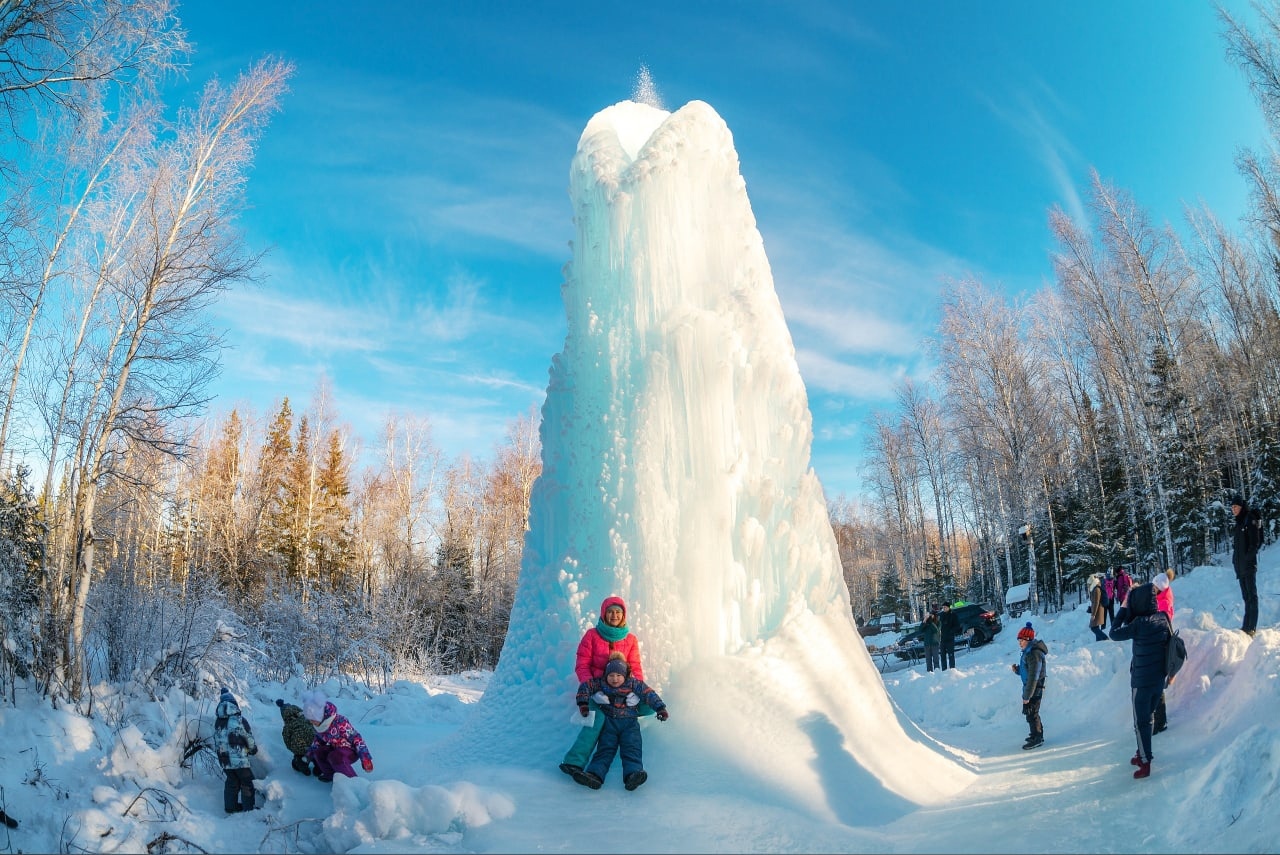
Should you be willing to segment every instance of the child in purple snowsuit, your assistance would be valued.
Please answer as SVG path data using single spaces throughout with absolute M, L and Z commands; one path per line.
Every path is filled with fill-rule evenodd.
M 348 777 L 356 777 L 352 763 L 359 757 L 364 771 L 373 772 L 373 764 L 369 750 L 365 742 L 346 717 L 338 714 L 336 707 L 332 702 L 324 701 L 321 708 L 322 696 L 305 698 L 303 706 L 304 714 L 316 730 L 316 736 L 306 756 L 316 764 L 316 778 L 324 782 L 331 782 L 335 773 L 340 773 Z
M 630 675 L 628 666 L 621 654 L 614 652 L 606 665 L 603 678 L 593 678 L 580 684 L 576 698 L 580 713 L 584 718 L 589 713 L 588 700 L 595 702 L 604 718 L 595 753 L 586 769 L 572 773 L 576 782 L 594 789 L 600 789 L 616 754 L 621 752 L 625 790 L 632 791 L 645 782 L 647 775 L 642 766 L 642 743 L 637 708 L 642 702 L 655 711 L 658 720 L 665 722 L 669 717 L 666 705 L 654 690 L 642 681 Z

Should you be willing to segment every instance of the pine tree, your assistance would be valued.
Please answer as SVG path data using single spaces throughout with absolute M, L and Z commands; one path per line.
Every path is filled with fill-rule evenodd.
M 1161 343 L 1153 348 L 1151 375 L 1147 405 L 1152 412 L 1153 434 L 1158 456 L 1157 469 L 1163 482 L 1170 534 L 1177 553 L 1158 563 L 1162 566 L 1170 564 L 1183 568 L 1206 563 L 1208 559 L 1209 499 L 1204 462 L 1204 451 L 1198 446 L 1191 426 L 1195 419 L 1191 404 L 1177 386 L 1176 365 Z
M 483 652 L 483 640 L 476 639 L 473 634 L 474 594 L 473 561 L 471 548 L 460 532 L 450 529 L 438 547 L 431 577 L 430 594 L 433 629 L 431 645 L 442 665 L 455 671 L 473 667 Z
M 911 616 L 910 601 L 902 586 L 897 568 L 890 563 L 885 566 L 880 575 L 878 592 L 874 604 L 875 616 L 895 614 L 901 619 L 905 619 Z
M 257 499 L 257 512 L 255 516 L 255 553 L 270 557 L 272 567 L 279 575 L 287 563 L 287 548 L 289 536 L 286 484 L 286 472 L 293 455 L 293 415 L 287 396 L 268 429 L 266 439 L 260 454 L 255 481 L 255 491 Z
M 313 535 L 315 506 L 315 471 L 308 418 L 304 414 L 299 421 L 293 452 L 286 465 L 277 550 L 288 578 L 296 582 L 307 582 L 312 580 Z
M 316 479 L 316 518 L 314 544 L 315 561 L 319 578 L 332 587 L 337 587 L 342 578 L 349 572 L 352 555 L 351 510 L 349 505 L 350 487 L 347 461 L 344 454 L 341 435 L 336 430 L 329 433 L 325 456 Z
M 936 544 L 931 543 L 927 549 L 923 567 L 923 578 L 918 587 L 919 600 L 927 606 L 954 602 L 957 598 L 958 589 L 955 578 L 949 567 L 944 565 L 941 553 Z
M 201 479 L 200 558 L 237 597 L 252 597 L 261 591 L 262 580 L 251 571 L 241 511 L 245 496 L 243 465 L 243 426 L 238 411 L 233 409 L 221 427 L 206 456 Z
M 43 557 L 46 533 L 40 522 L 39 510 L 32 489 L 26 482 L 27 470 L 19 466 L 9 479 L 0 480 L 0 643 L 0 693 L 7 693 L 18 680 L 29 676 L 39 657 L 38 646 Z
M 1083 396 L 1082 446 L 1086 453 L 1087 474 L 1077 482 L 1078 489 L 1066 506 L 1068 512 L 1062 524 L 1066 533 L 1062 548 L 1063 584 L 1068 587 L 1081 586 L 1090 575 L 1130 560 L 1133 553 L 1130 538 L 1126 537 L 1127 521 L 1124 505 L 1125 480 L 1122 462 L 1117 451 L 1118 444 L 1109 409 L 1098 414 L 1086 392 Z

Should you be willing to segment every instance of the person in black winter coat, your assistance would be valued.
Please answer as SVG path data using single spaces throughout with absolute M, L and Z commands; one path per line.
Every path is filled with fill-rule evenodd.
M 1157 609 L 1155 588 L 1149 583 L 1134 588 L 1129 593 L 1127 606 L 1128 621 L 1119 627 L 1114 626 L 1109 637 L 1115 641 L 1132 640 L 1131 677 L 1130 681 L 1134 726 L 1138 749 L 1130 763 L 1138 767 L 1133 774 L 1134 779 L 1149 777 L 1153 758 L 1151 749 L 1154 711 L 1165 686 L 1166 645 L 1171 635 L 1171 626 L 1166 615 Z
M 1240 586 L 1244 607 L 1242 630 L 1250 636 L 1254 635 L 1258 618 L 1257 567 L 1257 554 L 1262 542 L 1260 522 L 1255 513 L 1251 512 L 1244 497 L 1237 495 L 1232 498 L 1233 528 L 1233 567 Z
M 959 621 L 950 604 L 944 602 L 939 618 L 939 626 L 941 635 L 940 646 L 941 669 L 945 671 L 951 668 L 955 668 L 955 637 L 960 631 Z

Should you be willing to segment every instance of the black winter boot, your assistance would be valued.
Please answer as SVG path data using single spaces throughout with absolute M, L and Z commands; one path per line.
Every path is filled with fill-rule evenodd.
M 581 785 L 586 786 L 592 789 L 599 789 L 603 782 L 601 778 L 595 774 L 584 770 L 573 773 L 574 780 Z

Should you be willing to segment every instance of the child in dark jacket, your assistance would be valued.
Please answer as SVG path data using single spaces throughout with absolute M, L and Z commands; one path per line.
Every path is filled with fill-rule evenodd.
M 228 688 L 222 688 L 218 705 L 215 710 L 214 742 L 219 762 L 226 776 L 224 786 L 224 808 L 227 814 L 252 810 L 256 807 L 253 774 L 248 757 L 257 754 L 258 748 L 248 722 L 244 720 L 237 701 Z
M 323 695 L 313 693 L 304 699 L 303 712 L 316 733 L 307 755 L 315 764 L 317 778 L 323 782 L 331 782 L 335 773 L 340 773 L 348 777 L 357 776 L 352 765 L 358 756 L 365 772 L 373 772 L 373 764 L 369 750 L 365 742 L 346 717 L 339 715 L 334 704 L 324 700 Z
M 1156 591 L 1153 585 L 1149 583 L 1132 588 L 1128 597 L 1128 621 L 1112 630 L 1110 638 L 1117 641 L 1132 640 L 1131 679 L 1131 692 L 1137 751 L 1130 762 L 1138 767 L 1132 776 L 1139 779 L 1149 777 L 1151 770 L 1152 754 L 1151 749 L 1154 711 L 1165 686 L 1166 645 L 1171 634 L 1171 625 L 1166 614 L 1157 609 Z
M 603 678 L 593 678 L 580 684 L 576 699 L 581 716 L 586 717 L 589 711 L 588 700 L 595 702 L 604 718 L 595 753 L 585 770 L 573 772 L 575 782 L 594 789 L 600 788 L 617 753 L 621 753 L 624 775 L 624 788 L 630 792 L 648 780 L 642 762 L 642 743 L 637 708 L 642 702 L 654 710 L 659 721 L 667 721 L 669 714 L 665 704 L 655 691 L 641 680 L 631 676 L 625 658 L 619 653 L 613 653 L 606 665 Z
M 284 743 L 293 756 L 291 765 L 293 769 L 308 777 L 312 774 L 307 755 L 315 737 L 315 729 L 306 719 L 301 708 L 297 705 L 285 703 L 283 699 L 277 699 L 275 704 L 279 707 L 283 723 L 282 736 Z

